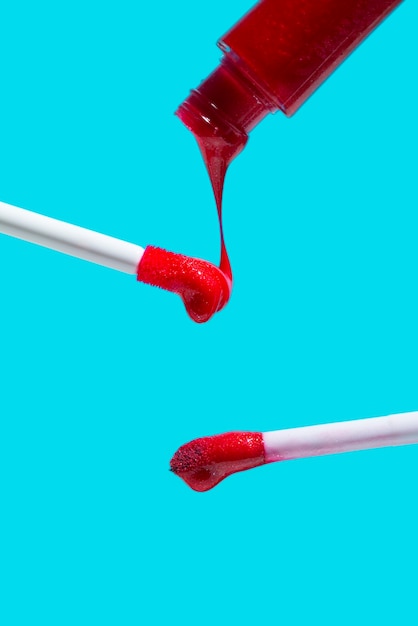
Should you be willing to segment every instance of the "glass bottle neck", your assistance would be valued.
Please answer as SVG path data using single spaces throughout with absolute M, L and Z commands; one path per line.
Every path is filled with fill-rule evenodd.
M 250 131 L 270 112 L 277 108 L 272 102 L 268 102 L 266 97 L 248 76 L 235 58 L 230 53 L 224 56 L 220 65 L 197 89 L 192 90 L 188 98 L 181 104 L 176 113 L 181 120 L 193 133 L 197 137 L 211 137 L 219 139 L 230 145 L 232 150 L 236 151 L 233 156 L 239 153 L 246 143 Z

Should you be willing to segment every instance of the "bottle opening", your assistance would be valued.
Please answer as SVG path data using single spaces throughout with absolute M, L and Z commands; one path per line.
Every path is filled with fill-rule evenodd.
M 198 138 L 211 138 L 231 147 L 231 160 L 240 152 L 247 142 L 249 132 L 270 112 L 271 108 L 260 94 L 256 87 L 245 75 L 232 58 L 228 56 L 223 58 L 221 65 L 196 89 L 192 91 L 187 99 L 181 104 L 176 113 L 189 130 Z

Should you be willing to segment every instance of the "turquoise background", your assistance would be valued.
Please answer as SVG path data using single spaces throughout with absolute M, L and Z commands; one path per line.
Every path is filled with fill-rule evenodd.
M 196 437 L 235 429 L 266 430 L 418 409 L 417 239 L 416 2 L 407 0 L 292 118 L 270 116 L 253 132 L 248 147 L 230 168 L 225 191 L 225 231 L 236 276 L 230 305 L 207 325 L 193 325 L 176 296 L 136 283 L 134 278 L 1 236 L 0 483 L 0 620 L 1 626 L 99 624 L 251 625 L 256 624 L 417 624 L 417 446 L 280 463 L 234 476 L 206 494 L 195 494 L 167 470 L 170 458 L 180 445 Z M 215 211 L 209 183 L 194 140 L 173 114 L 179 102 L 215 67 L 221 55 L 214 42 L 245 12 L 251 2 L 211 0 L 210 7 L 188 0 L 172 3 L 106 2 L 17 2 L 1 6 L 0 200 L 145 245 L 149 243 L 218 262 L 219 245 Z

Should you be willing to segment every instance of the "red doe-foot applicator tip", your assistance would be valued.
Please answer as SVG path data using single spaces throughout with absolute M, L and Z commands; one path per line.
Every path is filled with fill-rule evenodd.
M 170 469 L 181 478 L 195 491 L 203 492 L 212 488 L 225 478 L 233 473 L 253 468 L 265 463 L 264 445 L 262 433 L 252 432 L 230 432 L 213 436 L 196 439 L 180 447 L 174 455 L 170 463 Z
M 183 301 L 187 312 L 191 319 L 198 323 L 206 322 L 217 312 L 221 310 L 229 300 L 231 288 L 231 282 L 225 274 L 217 267 L 207 261 L 167 251 L 157 247 L 147 246 L 137 268 L 137 279 L 144 283 L 161 288 L 179 295 Z

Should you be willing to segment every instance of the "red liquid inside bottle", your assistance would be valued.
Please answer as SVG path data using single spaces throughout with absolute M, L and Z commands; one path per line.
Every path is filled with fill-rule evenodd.
M 402 0 L 262 0 L 217 43 L 224 53 L 220 66 L 180 105 L 177 114 L 196 137 L 214 135 L 230 146 L 230 152 L 238 153 L 246 143 L 248 132 L 269 113 L 280 109 L 287 115 L 292 115 L 312 93 L 354 49 Z

